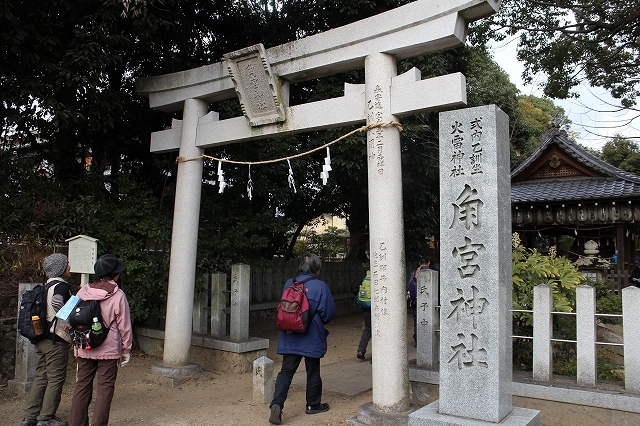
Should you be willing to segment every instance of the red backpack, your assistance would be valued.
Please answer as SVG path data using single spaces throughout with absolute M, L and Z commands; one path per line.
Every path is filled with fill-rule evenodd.
M 310 277 L 301 281 L 294 280 L 292 284 L 284 290 L 281 300 L 277 307 L 277 325 L 279 330 L 289 333 L 303 333 L 307 330 L 312 318 L 309 312 L 309 303 L 304 285 L 308 281 L 315 277 Z

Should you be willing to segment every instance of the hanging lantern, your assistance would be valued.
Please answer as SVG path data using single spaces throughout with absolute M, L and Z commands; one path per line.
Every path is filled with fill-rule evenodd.
M 616 222 L 620 220 L 620 210 L 618 206 L 617 206 L 615 202 L 612 202 L 611 209 L 611 218 L 613 222 Z
M 573 206 L 571 206 L 567 208 L 567 222 L 573 224 L 575 224 L 577 220 L 576 208 Z
M 562 206 L 556 209 L 556 222 L 559 224 L 564 224 L 566 220 L 566 215 L 564 207 L 564 205 L 562 205 Z

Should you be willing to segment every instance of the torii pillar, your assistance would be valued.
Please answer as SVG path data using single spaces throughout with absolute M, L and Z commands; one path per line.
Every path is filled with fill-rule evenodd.
M 196 271 L 195 262 L 197 250 L 203 167 L 204 158 L 199 158 L 204 150 L 196 146 L 196 135 L 198 120 L 208 112 L 208 102 L 197 99 L 185 99 L 184 104 L 180 143 L 179 157 L 192 160 L 178 163 L 174 209 L 166 316 L 165 325 L 165 336 L 162 366 L 157 364 L 152 367 L 153 373 L 169 377 L 181 377 L 200 374 L 200 365 L 190 363 L 190 355 L 195 275 Z
M 383 413 L 400 413 L 409 411 L 409 389 L 406 332 L 406 320 L 405 260 L 404 241 L 401 156 L 399 129 L 392 126 L 369 130 L 367 136 L 368 180 L 370 243 L 370 262 L 372 282 L 372 358 L 373 410 Z M 378 53 L 365 57 L 365 97 L 367 104 L 367 124 L 392 121 L 397 123 L 398 119 L 391 112 L 391 93 L 392 81 L 397 72 L 396 61 L 392 55 Z

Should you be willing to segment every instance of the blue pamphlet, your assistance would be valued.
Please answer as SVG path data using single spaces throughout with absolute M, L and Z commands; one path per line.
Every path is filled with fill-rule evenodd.
M 73 310 L 81 300 L 80 298 L 74 295 L 70 297 L 70 298 L 62 308 L 57 312 L 56 317 L 66 321 Z

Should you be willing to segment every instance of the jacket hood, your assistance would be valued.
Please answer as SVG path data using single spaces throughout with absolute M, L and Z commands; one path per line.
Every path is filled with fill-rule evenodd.
M 116 282 L 112 280 L 102 280 L 90 283 L 84 286 L 78 291 L 77 295 L 80 299 L 85 300 L 104 300 L 110 298 L 119 288 Z

